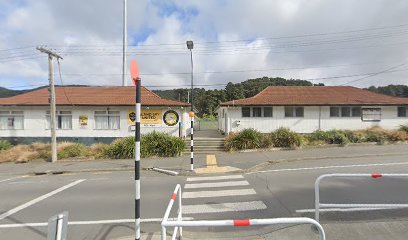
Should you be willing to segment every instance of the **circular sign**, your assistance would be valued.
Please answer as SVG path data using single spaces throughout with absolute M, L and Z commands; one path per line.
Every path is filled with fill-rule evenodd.
M 164 113 L 163 118 L 164 123 L 169 126 L 173 126 L 177 124 L 179 120 L 179 116 L 177 112 L 173 110 L 169 110 Z
M 128 115 L 128 116 L 131 121 L 131 122 L 135 122 L 136 118 L 136 116 L 135 112 L 130 112 Z

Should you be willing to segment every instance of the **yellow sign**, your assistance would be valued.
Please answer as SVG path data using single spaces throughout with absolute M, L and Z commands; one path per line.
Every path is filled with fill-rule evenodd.
M 88 124 L 88 116 L 84 115 L 80 115 L 79 118 L 80 126 L 87 126 Z
M 141 124 L 161 124 L 162 120 L 162 111 L 160 110 L 142 110 L 141 113 Z M 131 124 L 135 124 L 135 111 L 128 111 L 128 123 Z

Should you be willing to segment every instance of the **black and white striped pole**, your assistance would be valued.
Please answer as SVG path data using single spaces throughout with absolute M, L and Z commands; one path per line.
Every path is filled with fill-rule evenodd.
M 187 41 L 186 43 L 187 47 L 190 51 L 191 67 L 191 111 L 189 114 L 189 115 L 191 119 L 191 145 L 190 143 L 191 149 L 191 165 L 190 170 L 193 171 L 194 169 L 194 149 L 193 142 L 194 136 L 193 138 L 194 124 L 194 115 L 193 98 L 194 94 L 193 81 L 193 59 L 192 50 L 194 46 L 193 41 Z
M 193 135 L 194 137 L 193 131 L 194 133 L 194 113 L 192 110 L 189 114 L 189 115 L 191 119 L 191 142 L 190 147 L 191 145 L 191 151 L 190 166 L 190 170 L 193 171 L 194 169 L 194 139 Z
M 134 83 L 136 92 L 135 93 L 136 98 L 135 119 L 135 240 L 140 240 L 141 237 L 140 232 L 140 201 L 141 197 L 140 190 L 140 146 L 141 148 L 140 141 L 140 126 L 141 104 L 141 80 L 139 76 L 138 66 L 136 60 L 132 60 L 131 65 L 131 76 Z

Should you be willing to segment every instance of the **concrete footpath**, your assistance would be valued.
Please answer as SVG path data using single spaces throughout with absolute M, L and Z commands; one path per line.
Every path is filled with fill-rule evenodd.
M 362 145 L 342 147 L 336 147 L 314 148 L 294 150 L 278 150 L 245 152 L 225 153 L 215 153 L 218 166 L 229 166 L 240 169 L 243 172 L 259 170 L 268 165 L 278 162 L 293 161 L 334 159 L 367 157 L 372 156 L 399 156 L 408 155 L 408 144 L 401 144 L 397 145 Z M 22 175 L 33 174 L 83 172 L 110 171 L 133 171 L 134 160 L 130 159 L 125 159 L 91 160 L 82 159 L 80 160 L 63 160 L 53 163 L 42 161 L 35 161 L 27 163 L 18 164 L 12 163 L 4 163 L 0 164 L 0 175 Z M 185 155 L 181 157 L 167 158 L 157 158 L 141 159 L 141 167 L 146 170 L 155 167 L 166 169 L 189 175 L 194 174 L 189 171 L 190 167 L 190 156 Z M 194 164 L 196 168 L 206 167 L 206 155 L 196 155 Z
M 363 240 L 367 239 L 374 240 L 406 240 L 408 235 L 408 221 L 388 221 L 386 222 L 350 222 L 323 223 L 322 225 L 326 234 L 326 239 L 331 240 Z M 310 225 L 296 225 L 294 226 L 283 226 L 267 227 L 256 230 L 252 230 L 248 227 L 248 231 L 243 231 L 242 227 L 237 231 L 230 230 L 230 232 L 216 233 L 208 231 L 203 235 L 203 231 L 199 232 L 190 232 L 191 228 L 184 227 L 183 232 L 183 239 L 232 239 L 247 240 L 252 239 L 256 240 L 265 239 L 294 240 L 292 239 L 318 239 L 318 235 L 312 231 Z M 159 240 L 161 236 L 161 232 L 156 232 L 154 233 L 150 233 L 142 234 L 142 240 Z M 135 236 L 130 236 L 117 239 L 118 240 L 133 240 Z M 167 229 L 167 239 L 171 239 L 172 229 Z

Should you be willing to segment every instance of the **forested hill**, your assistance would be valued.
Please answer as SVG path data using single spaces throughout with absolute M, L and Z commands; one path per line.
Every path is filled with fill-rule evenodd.
M 199 116 L 208 115 L 214 115 L 214 112 L 219 103 L 227 101 L 240 99 L 254 96 L 255 95 L 264 89 L 269 86 L 314 86 L 311 82 L 303 80 L 295 80 L 291 79 L 289 80 L 282 78 L 274 78 L 262 77 L 264 78 L 250 79 L 240 83 L 228 83 L 224 89 L 216 90 L 206 90 L 203 88 L 194 88 L 194 104 Z M 178 100 L 187 102 L 189 89 L 173 89 L 171 90 L 154 90 L 154 92 L 164 98 Z M 323 86 L 323 84 L 319 84 L 317 85 Z
M 19 90 L 11 90 L 6 88 L 0 87 L 0 98 L 5 97 L 9 97 L 17 95 L 22 93 L 25 91 Z
M 370 86 L 367 90 L 374 92 L 392 96 L 403 97 L 408 97 L 408 86 L 406 85 L 389 85 L 387 86 L 376 87 L 374 86 Z

